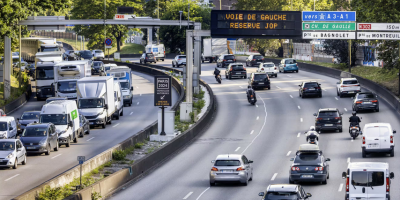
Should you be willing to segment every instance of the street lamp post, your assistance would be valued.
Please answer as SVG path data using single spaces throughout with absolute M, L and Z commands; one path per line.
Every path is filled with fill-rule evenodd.
M 187 27 L 189 30 L 189 23 L 190 19 L 189 21 L 190 13 L 190 4 L 188 4 L 188 27 Z

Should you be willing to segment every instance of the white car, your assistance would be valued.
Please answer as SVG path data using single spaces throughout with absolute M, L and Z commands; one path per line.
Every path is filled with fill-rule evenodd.
M 185 65 L 186 67 L 186 55 L 179 55 L 175 57 L 172 62 L 172 67 L 178 67 L 182 65 Z
M 360 92 L 361 92 L 361 88 L 360 84 L 356 78 L 343 78 L 339 81 L 341 82 L 337 82 L 337 94 L 340 98 L 346 95 L 351 95 L 353 96 Z
M 270 77 L 272 76 L 277 77 L 277 76 L 279 72 L 278 68 L 276 67 L 274 63 L 270 62 L 265 62 L 267 63 L 260 63 L 258 68 L 257 71 L 257 72 L 262 73 L 267 73 Z
M 368 123 L 370 124 L 365 124 L 365 125 L 362 132 L 363 137 L 362 138 L 362 157 L 365 158 L 369 153 L 373 153 L 377 152 L 382 153 L 390 153 L 390 157 L 394 157 L 394 147 L 395 147 L 393 134 L 397 132 L 396 131 L 392 129 L 391 125 L 388 123 Z
M 213 165 L 211 168 L 209 179 L 210 177 L 210 186 L 214 186 L 217 182 L 237 182 L 241 183 L 247 187 L 249 181 L 253 180 L 253 170 L 252 163 L 254 162 L 250 160 L 245 156 L 241 154 L 224 154 L 222 155 L 218 155 L 216 159 L 212 161 Z
M 15 138 L 17 137 L 17 125 L 15 120 L 14 117 L 8 116 L 4 117 L 0 117 L 0 139 L 4 139 Z
M 101 58 L 102 59 L 106 58 L 105 57 L 104 52 L 101 50 L 94 50 L 92 51 L 93 57 L 95 57 L 99 59 Z
M 26 150 L 22 143 L 19 139 L 0 139 L 0 158 L 2 158 L 2 160 L 0 160 L 0 167 L 7 167 L 5 168 L 13 167 L 13 169 L 17 169 L 18 164 L 21 164 L 26 165 L 27 161 L 26 154 Z

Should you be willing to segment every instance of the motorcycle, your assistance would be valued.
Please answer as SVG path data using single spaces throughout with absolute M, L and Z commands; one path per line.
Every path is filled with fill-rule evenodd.
M 313 144 L 318 145 L 318 139 L 316 138 L 309 138 L 308 141 L 309 144 Z
M 253 105 L 255 105 L 256 101 L 253 95 L 250 95 L 249 99 L 248 97 L 248 102 Z
M 356 139 L 359 135 L 361 133 L 359 125 L 353 125 L 355 126 L 351 126 L 350 129 L 350 136 L 354 139 Z
M 218 75 L 216 78 L 217 81 L 220 85 L 222 81 L 221 75 Z

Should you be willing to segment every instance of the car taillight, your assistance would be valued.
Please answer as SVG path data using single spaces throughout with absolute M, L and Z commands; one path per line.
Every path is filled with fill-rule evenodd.
M 324 119 L 322 118 L 317 118 L 316 120 L 318 121 Z
M 349 177 L 347 177 L 346 184 L 346 192 L 349 192 Z
M 303 92 L 304 91 L 308 88 L 303 88 Z
M 149 59 L 147 57 L 144 59 Z
M 315 88 L 318 89 L 322 89 L 319 87 Z
M 256 61 L 256 59 L 251 60 L 254 61 Z
M 242 167 L 240 167 L 235 170 L 237 171 L 242 171 L 246 170 Z
M 323 171 L 323 167 L 317 167 L 316 166 L 315 171 Z
M 251 95 L 251 98 L 253 98 L 253 95 Z
M 183 59 L 179 59 L 177 60 L 181 60 Z
M 296 65 L 297 66 L 298 66 L 297 62 Z
M 277 70 L 276 66 L 274 69 Z
M 376 103 L 379 101 L 377 100 L 373 100 L 370 102 Z
M 335 119 L 340 120 L 340 117 L 335 117 Z
M 214 167 L 212 167 L 211 171 L 218 171 L 218 169 Z
M 286 64 L 284 64 L 284 67 L 286 67 Z
M 365 144 L 365 137 L 363 137 L 362 140 L 362 144 Z
M 223 61 L 226 61 L 224 58 Z
M 390 143 L 393 143 L 393 136 L 390 136 Z
M 386 177 L 386 192 L 390 192 L 390 181 L 389 177 Z
M 229 71 L 232 71 L 232 69 L 231 67 Z
M 236 59 L 234 59 L 232 60 L 236 62 Z
M 294 171 L 300 171 L 299 167 L 291 167 L 291 170 Z
M 356 101 L 356 104 L 362 104 L 362 101 Z
M 244 70 L 247 70 L 245 69 L 247 68 L 243 67 Z
M 261 70 L 264 70 L 264 68 L 261 68 Z

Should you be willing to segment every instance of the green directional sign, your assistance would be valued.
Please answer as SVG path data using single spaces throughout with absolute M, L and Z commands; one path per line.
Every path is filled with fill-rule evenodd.
M 302 31 L 307 30 L 332 31 L 355 31 L 356 29 L 356 23 L 335 23 L 325 22 L 319 23 L 315 22 L 303 22 Z

